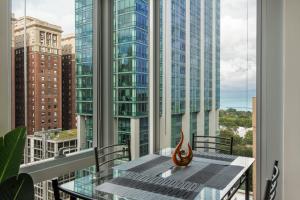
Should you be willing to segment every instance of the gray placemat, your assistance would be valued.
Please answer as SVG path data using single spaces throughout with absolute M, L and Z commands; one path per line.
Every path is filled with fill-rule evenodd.
M 204 184 L 211 178 L 215 175 L 225 167 L 224 165 L 213 164 L 209 164 L 209 165 L 202 169 L 198 170 L 198 172 L 197 172 L 187 179 L 187 181 L 196 182 L 194 183 Z
M 132 168 L 128 169 L 128 171 L 136 172 L 140 173 L 147 170 L 152 168 L 166 161 L 168 161 L 172 158 L 165 156 L 160 156 L 158 157 L 153 159 L 149 161 Z
M 198 196 L 203 187 L 199 184 L 185 181 L 179 181 L 167 178 L 146 176 L 138 173 L 133 172 L 129 172 L 119 177 L 113 179 L 96 187 L 96 190 L 100 192 L 105 192 L 118 195 L 129 198 L 139 199 L 138 197 L 140 193 L 147 194 L 148 192 L 148 199 L 184 199 L 191 200 Z M 106 187 L 109 182 L 110 187 Z
M 96 187 L 96 196 L 101 198 L 102 199 L 115 199 L 112 197 L 109 198 L 110 197 L 104 193 L 107 193 L 112 194 L 129 199 L 138 200 L 154 200 L 152 199 L 159 200 L 181 200 L 181 199 L 173 197 L 167 196 L 162 195 L 151 192 L 141 190 L 127 187 L 119 185 L 116 185 L 112 183 L 107 182 L 103 184 Z M 107 197 L 109 197 L 108 198 L 104 198 Z
M 200 170 L 192 176 L 187 179 L 187 181 L 194 182 L 196 183 L 205 185 L 206 187 L 210 187 L 215 188 L 221 190 L 225 188 L 231 181 L 231 180 L 239 174 L 243 168 L 242 166 L 227 165 L 209 164 L 209 165 L 201 170 Z
M 158 176 L 164 173 L 169 170 L 170 170 L 174 168 L 174 164 L 172 162 L 170 157 L 168 160 L 162 162 L 157 165 L 142 172 L 144 174 L 142 175 L 153 176 Z
M 204 168 L 210 164 L 206 162 L 193 161 L 195 160 L 193 160 L 188 166 L 184 167 L 175 167 L 173 163 L 172 162 L 173 167 L 170 172 L 169 175 L 169 177 L 175 180 L 179 180 L 183 181 L 187 179 L 192 176 L 196 173 Z
M 233 162 L 237 157 L 238 156 L 223 154 L 218 154 L 206 152 L 194 152 L 193 156 L 195 157 L 209 159 L 228 162 Z
M 187 190 L 179 188 L 161 184 L 150 183 L 131 179 L 127 178 L 119 177 L 114 179 L 110 182 L 116 185 L 120 185 L 122 186 L 136 189 L 153 193 L 159 194 L 165 196 L 173 197 L 181 199 L 191 200 L 195 198 L 198 194 L 198 192 L 192 191 Z M 186 183 L 181 183 L 184 184 Z
M 114 166 L 113 169 L 116 170 L 126 171 L 132 168 L 142 164 L 148 162 L 153 159 L 160 157 L 161 155 L 154 154 L 150 154 L 139 158 L 135 160 L 129 161 L 131 162 L 124 163 L 120 165 Z
M 208 181 L 207 181 L 205 185 L 209 187 L 212 187 L 218 189 L 223 189 L 239 174 L 243 168 L 244 167 L 239 166 L 231 165 L 224 168 L 220 171 Z

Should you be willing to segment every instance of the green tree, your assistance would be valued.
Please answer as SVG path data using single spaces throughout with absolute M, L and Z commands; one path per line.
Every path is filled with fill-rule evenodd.
M 252 145 L 253 143 L 253 131 L 249 131 L 245 134 L 244 139 L 244 143 L 248 145 Z
M 248 111 L 238 111 L 234 109 L 231 108 L 226 110 L 221 110 L 219 114 L 219 121 L 220 125 L 228 128 L 232 128 L 235 130 L 239 127 L 244 127 L 248 128 L 252 127 L 252 113 Z

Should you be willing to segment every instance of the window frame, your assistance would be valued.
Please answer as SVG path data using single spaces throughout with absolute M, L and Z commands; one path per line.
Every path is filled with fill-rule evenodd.
M 153 77 L 149 79 L 149 153 L 157 152 L 160 148 L 160 89 L 160 29 L 163 27 L 160 27 L 160 0 L 149 0 L 149 34 L 150 32 L 149 41 L 149 77 Z
M 105 74 L 112 72 L 103 67 L 103 63 L 108 62 L 103 55 L 97 55 L 103 45 L 103 38 L 108 37 L 107 33 L 104 28 L 102 29 L 98 26 L 99 22 L 105 22 L 106 19 L 103 15 L 105 13 L 107 18 L 109 16 L 106 10 L 100 17 L 99 11 L 105 11 L 105 8 L 112 6 L 111 0 L 102 0 L 100 1 L 94 0 L 96 13 L 94 11 L 94 33 L 93 37 L 94 41 L 94 49 L 93 53 L 95 66 L 93 79 L 94 83 L 94 110 L 96 111 L 94 114 L 94 146 L 100 146 L 115 140 L 109 136 L 109 130 L 112 130 L 112 126 L 105 120 L 104 115 L 113 116 L 109 113 L 109 109 L 104 110 L 106 104 L 112 101 L 112 96 L 108 95 L 106 100 L 99 98 L 110 91 L 101 90 L 101 86 L 105 84 L 111 84 L 109 80 L 103 80 L 97 77 L 105 77 Z M 262 27 L 263 21 L 263 8 L 267 7 L 261 0 L 257 0 L 257 134 L 257 158 L 256 162 L 257 172 L 257 177 L 262 177 L 262 169 L 266 167 L 266 163 L 262 161 L 263 156 L 263 152 L 262 146 L 266 144 L 266 138 L 262 131 L 262 107 L 264 107 L 262 100 L 262 80 L 266 81 L 266 74 L 262 72 L 262 52 L 265 51 L 262 47 L 263 31 Z M 57 166 L 64 166 L 63 168 L 69 169 L 69 167 L 76 166 L 75 170 L 86 167 L 82 164 L 92 164 L 93 155 L 91 149 L 88 149 L 67 155 L 66 158 L 58 159 L 53 158 L 22 166 L 20 171 L 28 173 L 32 175 L 35 182 L 46 180 L 58 176 L 61 171 L 57 171 Z M 12 93 L 11 89 L 11 59 L 1 59 L 0 77 L 0 105 L 1 109 L 0 124 L 2 134 L 11 129 L 13 121 L 11 113 L 11 104 L 10 97 Z M 0 2 L 0 21 L 4 26 L 0 29 L 1 35 L 0 47 L 1 53 L 1 57 L 7 58 L 11 58 L 11 19 L 11 1 L 4 0 Z M 149 139 L 150 153 L 154 152 L 159 146 L 159 119 L 155 113 L 159 113 L 159 85 L 157 80 L 150 83 L 150 92 L 154 98 L 150 106 L 150 123 L 153 124 L 149 129 Z M 152 48 L 150 50 L 150 73 L 159 74 L 159 69 L 155 68 L 159 59 L 159 55 L 154 55 L 155 46 L 159 41 L 159 18 L 154 18 L 159 12 L 159 0 L 150 0 L 150 26 L 153 30 L 150 36 L 150 43 Z M 262 178 L 257 178 L 257 196 L 261 196 Z M 109 27 L 109 21 L 106 21 L 105 25 Z M 107 108 L 111 108 L 110 104 Z M 112 113 L 112 108 L 110 111 Z
M 112 59 L 113 53 L 113 38 L 112 34 L 113 28 L 113 1 L 109 0 L 102 0 L 100 1 L 94 0 L 94 19 L 93 24 L 94 28 L 93 35 L 93 66 L 94 64 L 93 73 L 93 110 L 97 112 L 93 112 L 93 145 L 95 146 L 102 147 L 114 143 L 114 137 L 112 133 L 113 129 L 113 114 L 112 79 L 112 67 L 113 63 Z M 102 48 L 105 51 L 101 51 Z
M 10 130 L 12 126 L 13 121 L 11 111 L 12 111 L 11 96 L 11 63 L 11 59 L 6 58 L 11 58 L 12 54 L 11 45 L 12 30 L 11 23 L 11 1 L 7 0 L 2 0 L 4 1 L 0 1 L 0 22 L 1 26 L 0 33 L 1 37 L 0 44 L 0 57 L 1 55 L 0 64 L 0 106 L 1 110 L 0 121 L 1 132 L 0 133 L 0 137 Z

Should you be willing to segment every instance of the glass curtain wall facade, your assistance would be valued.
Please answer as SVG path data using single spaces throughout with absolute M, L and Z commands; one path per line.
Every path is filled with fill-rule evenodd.
M 212 1 L 208 0 L 205 0 L 204 5 L 204 45 L 205 49 L 204 58 L 204 102 L 204 109 L 205 111 L 204 118 L 205 135 L 209 135 L 210 131 L 211 111 L 220 110 L 220 0 L 216 0 Z M 214 113 L 217 118 L 219 113 Z
M 186 30 L 185 32 L 186 26 L 186 2 L 184 1 L 172 0 L 171 5 L 172 3 L 171 17 L 172 15 L 171 22 L 172 41 L 171 45 L 172 47 L 171 62 L 172 78 L 171 85 L 172 89 L 171 90 L 171 99 L 172 121 L 172 125 L 171 146 L 175 148 L 177 141 L 179 141 L 180 136 L 180 132 L 181 126 L 182 116 L 185 112 L 185 89 L 186 68 L 185 70 L 186 64 Z
M 193 134 L 204 135 L 216 135 L 218 127 L 218 110 L 220 106 L 220 0 L 160 0 L 160 7 L 160 110 L 161 122 L 165 123 L 161 128 L 161 134 L 169 135 L 166 141 L 169 145 L 174 147 L 180 136 L 180 129 L 184 128 L 184 132 L 189 132 L 190 139 Z M 149 41 L 149 7 L 149 2 L 145 0 L 114 0 L 114 17 L 113 40 L 114 47 L 113 58 L 113 97 L 114 131 L 118 143 L 122 143 L 133 137 L 138 140 L 138 156 L 148 154 L 149 127 L 148 120 L 149 79 L 148 75 L 149 55 L 148 45 Z M 76 37 L 77 77 L 76 100 L 78 117 L 77 124 L 80 133 L 84 132 L 85 141 L 85 148 L 92 145 L 92 118 L 93 90 L 92 73 L 93 69 L 92 58 L 92 0 L 76 0 Z M 83 143 L 79 141 L 79 145 Z
M 77 121 L 77 125 L 79 136 L 79 144 L 81 149 L 83 149 L 92 147 L 93 141 L 93 59 L 92 55 L 93 47 L 93 31 L 92 27 L 93 21 L 93 0 L 75 0 L 75 26 L 76 48 L 76 103 Z
M 201 64 L 201 57 L 200 59 L 201 51 L 201 39 L 200 34 L 201 28 L 201 6 L 198 0 L 190 0 L 190 34 L 189 32 L 190 40 L 190 138 L 192 138 L 193 134 L 197 135 L 197 115 L 200 111 L 200 90 Z
M 180 131 L 181 127 L 191 140 L 192 134 L 203 135 L 216 135 L 218 132 L 218 115 L 220 104 L 220 0 L 160 0 L 160 53 L 161 57 L 160 64 L 160 111 L 161 123 L 163 123 L 160 128 L 161 132 L 161 146 L 170 146 L 175 147 L 180 137 Z
M 119 143 L 123 143 L 129 138 L 134 139 L 131 137 L 139 138 L 139 149 L 137 153 L 141 156 L 148 153 L 148 70 L 148 21 L 149 17 L 148 10 L 148 0 L 115 0 L 114 3 L 114 55 L 113 78 L 114 119 L 115 123 L 115 129 Z
M 212 69 L 213 57 L 212 53 L 213 45 L 213 29 L 212 25 L 213 19 L 213 14 L 212 10 L 213 6 L 213 1 L 211 1 L 205 0 L 205 6 L 204 10 L 205 20 L 204 26 L 205 24 L 204 31 L 205 38 L 204 43 L 205 48 L 204 59 L 204 110 L 205 108 L 204 122 L 205 130 L 204 135 L 209 135 L 209 121 L 210 123 L 209 111 L 212 110 L 212 81 L 213 77 L 212 76 L 213 72 Z
M 220 110 L 220 59 L 221 61 L 220 54 L 220 9 L 221 11 L 220 4 L 220 0 L 216 0 L 215 5 L 216 9 L 215 14 L 215 19 L 216 23 L 215 27 L 216 47 L 216 52 L 215 57 L 216 61 L 216 109 Z

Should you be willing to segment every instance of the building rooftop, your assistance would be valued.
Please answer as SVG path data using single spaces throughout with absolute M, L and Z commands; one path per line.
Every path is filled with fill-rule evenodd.
M 69 140 L 78 138 L 77 137 L 77 129 L 71 129 L 73 130 L 68 130 L 62 131 L 58 133 L 54 134 L 50 134 L 50 135 L 49 139 L 51 140 L 58 141 Z
M 65 34 L 62 36 L 62 40 L 66 40 L 75 39 L 75 33 L 68 33 L 70 34 Z
M 62 27 L 58 25 L 52 24 L 42 20 L 30 16 L 26 16 L 26 22 L 27 28 L 34 27 L 39 27 L 47 29 L 52 29 L 54 31 L 61 33 L 63 32 Z M 24 26 L 24 17 L 25 19 L 24 15 L 23 17 L 16 18 L 15 31 L 18 31 L 23 30 Z
M 67 130 L 62 131 L 60 128 L 58 129 L 54 129 L 37 132 L 36 131 L 33 135 L 29 135 L 26 137 L 42 140 L 44 137 L 48 142 L 49 140 L 57 142 L 69 140 L 77 139 L 77 129 Z

